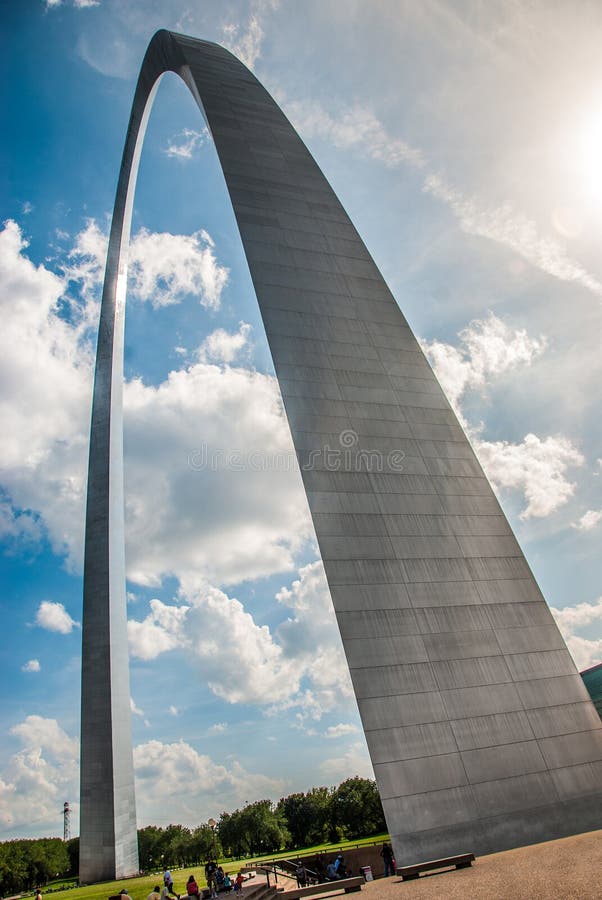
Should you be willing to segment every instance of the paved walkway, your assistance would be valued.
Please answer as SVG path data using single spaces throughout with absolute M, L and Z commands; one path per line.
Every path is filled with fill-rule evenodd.
M 404 882 L 398 877 L 377 880 L 364 886 L 361 893 L 352 896 L 366 900 L 602 900 L 602 831 L 597 831 L 558 840 L 517 849 L 478 858 L 471 868 L 421 876 L 418 880 Z

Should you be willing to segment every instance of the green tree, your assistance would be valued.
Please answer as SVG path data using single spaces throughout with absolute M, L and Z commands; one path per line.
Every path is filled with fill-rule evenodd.
M 327 838 L 329 829 L 331 793 L 327 787 L 317 787 L 305 793 L 295 793 L 281 799 L 278 804 L 278 809 L 285 822 L 291 838 L 287 843 L 290 847 L 299 848 L 305 847 L 320 843 Z
M 341 783 L 333 793 L 331 801 L 331 824 L 336 828 L 341 829 L 344 835 L 349 838 L 358 838 L 371 835 L 386 830 L 386 826 L 381 801 L 375 781 L 356 776 Z

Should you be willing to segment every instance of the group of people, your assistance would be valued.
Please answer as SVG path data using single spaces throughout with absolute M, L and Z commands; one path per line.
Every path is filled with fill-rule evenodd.
M 228 892 L 233 891 L 240 894 L 245 879 L 240 870 L 234 881 L 214 859 L 210 859 L 205 866 L 205 876 L 212 900 L 218 897 L 218 892 Z M 181 895 L 175 892 L 170 870 L 166 867 L 163 874 L 164 884 L 162 890 L 158 884 L 151 893 L 147 896 L 146 900 L 169 900 L 173 897 L 181 900 Z M 349 877 L 353 874 L 346 866 L 343 855 L 340 853 L 326 866 L 325 879 L 333 881 Z M 384 877 L 395 875 L 396 864 L 390 844 L 384 843 L 380 852 L 384 866 Z M 186 884 L 186 898 L 194 898 L 202 900 L 202 893 L 192 873 Z M 299 887 L 306 887 L 308 883 L 308 874 L 303 862 L 299 860 L 296 870 L 297 883 Z M 120 900 L 132 900 L 124 888 L 120 893 Z M 35 900 L 42 900 L 41 893 L 38 888 Z
M 211 858 L 205 866 L 205 878 L 212 898 L 217 898 L 219 892 L 229 892 L 233 890 L 238 893 L 242 890 L 242 885 L 244 881 L 244 877 L 240 871 L 234 880 L 224 870 L 222 866 L 218 866 L 215 860 Z M 173 880 L 169 868 L 165 867 L 163 875 L 164 884 L 162 889 L 158 884 L 148 896 L 145 900 L 169 900 L 173 897 L 182 900 L 182 896 L 174 890 Z M 186 898 L 195 898 L 201 900 L 202 892 L 196 881 L 195 876 L 191 873 L 186 884 Z
M 334 861 L 330 862 L 326 867 L 326 873 L 328 880 L 336 880 L 350 877 L 352 873 L 350 869 L 347 869 L 344 860 L 343 854 L 339 853 Z

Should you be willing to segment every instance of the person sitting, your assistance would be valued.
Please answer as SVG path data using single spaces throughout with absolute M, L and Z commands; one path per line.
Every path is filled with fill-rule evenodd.
M 191 874 L 187 882 L 186 886 L 187 896 L 191 897 L 195 897 L 199 900 L 200 896 L 199 889 L 193 874 Z
M 160 900 L 161 896 L 161 890 L 159 885 L 155 885 L 154 889 L 147 896 L 146 900 Z
M 338 879 L 337 871 L 335 866 L 335 862 L 330 862 L 326 867 L 326 876 L 328 880 L 332 881 Z
M 346 877 L 346 872 L 343 855 L 338 853 L 334 865 L 336 876 L 336 878 L 341 879 Z

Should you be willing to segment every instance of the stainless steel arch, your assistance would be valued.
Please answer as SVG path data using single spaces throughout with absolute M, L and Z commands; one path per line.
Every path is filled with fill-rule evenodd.
M 80 879 L 85 882 L 130 874 L 138 868 L 127 661 L 123 502 L 122 405 L 123 330 L 129 232 L 135 179 L 142 140 L 157 82 L 165 71 L 175 71 L 190 88 L 212 132 L 239 227 L 281 389 L 397 860 L 412 861 L 470 850 L 482 853 L 601 826 L 602 725 L 495 497 L 412 332 L 342 206 L 299 137 L 257 79 L 229 52 L 214 44 L 160 30 L 149 44 L 137 85 L 119 177 L 101 309 L 91 431 L 85 551 L 82 680 Z M 341 449 L 334 465 L 323 449 Z

